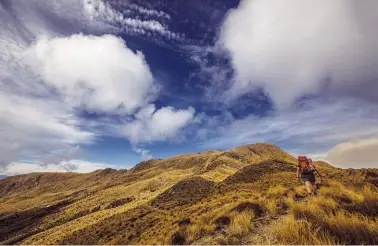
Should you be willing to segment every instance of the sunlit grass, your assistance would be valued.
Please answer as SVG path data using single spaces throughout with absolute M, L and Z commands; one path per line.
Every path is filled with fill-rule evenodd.
M 250 230 L 252 222 L 252 220 L 254 216 L 253 212 L 249 211 L 245 211 L 240 213 L 233 212 L 235 213 L 230 214 L 231 219 L 231 223 L 228 228 L 228 234 L 231 236 L 241 237 L 246 234 Z
M 288 192 L 288 191 L 289 190 L 281 185 L 277 185 L 279 186 L 270 187 L 267 192 L 267 194 L 268 196 L 279 197 L 283 195 Z
M 323 245 L 334 245 L 337 241 L 328 233 L 322 230 L 318 227 L 313 226 L 310 221 L 302 220 L 297 220 L 292 216 L 288 216 L 273 224 L 268 232 L 274 239 L 274 244 L 281 244 L 312 245 L 322 244 Z M 266 243 L 272 243 L 271 239 L 268 239 Z

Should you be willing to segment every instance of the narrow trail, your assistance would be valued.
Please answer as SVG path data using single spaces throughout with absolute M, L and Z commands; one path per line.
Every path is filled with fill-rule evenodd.
M 249 233 L 240 243 L 242 245 L 249 245 L 253 244 L 256 245 L 261 244 L 259 245 L 265 244 L 269 241 L 269 244 L 275 244 L 279 243 L 275 241 L 274 238 L 270 237 L 268 232 L 272 224 L 277 222 L 281 220 L 290 215 L 290 211 L 289 209 L 285 209 L 278 214 L 277 215 L 273 215 L 267 214 L 263 216 L 253 220 L 252 224 L 253 228 Z M 294 199 L 296 203 L 301 203 L 306 202 L 308 201 L 308 197 L 297 197 Z

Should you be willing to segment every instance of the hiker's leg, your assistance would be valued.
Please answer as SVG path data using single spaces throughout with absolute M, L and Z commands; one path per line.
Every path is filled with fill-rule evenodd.
M 313 186 L 310 181 L 305 181 L 305 186 L 308 194 L 312 194 Z
M 317 195 L 317 192 L 316 179 L 314 174 L 312 174 L 310 178 L 310 180 L 314 196 L 315 195 Z
M 314 195 L 317 195 L 317 187 L 315 182 L 313 185 L 313 191 Z

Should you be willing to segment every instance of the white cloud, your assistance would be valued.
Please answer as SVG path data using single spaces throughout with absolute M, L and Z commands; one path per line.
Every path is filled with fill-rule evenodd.
M 315 94 L 322 92 L 331 93 L 345 93 L 377 101 L 378 80 L 378 32 L 375 27 L 378 20 L 378 2 L 374 0 L 357 1 L 353 0 L 288 0 L 284 1 L 276 0 L 243 0 L 237 9 L 230 11 L 222 27 L 219 43 L 229 51 L 236 74 L 235 82 L 228 95 L 236 97 L 262 86 L 275 102 L 277 107 L 283 108 L 288 106 L 301 96 Z
M 323 158 L 322 152 L 326 152 L 335 145 L 355 137 L 368 137 L 378 133 L 378 109 L 375 104 L 354 100 L 339 100 L 315 101 L 309 101 L 305 104 L 295 108 L 286 109 L 268 116 L 262 117 L 251 116 L 241 119 L 232 120 L 232 122 L 227 124 L 217 123 L 221 127 L 217 127 L 211 124 L 207 128 L 206 136 L 214 136 L 203 141 L 203 148 L 229 148 L 244 144 L 260 142 L 269 142 L 278 145 L 291 153 L 306 154 L 317 153 L 319 158 Z M 215 122 L 222 122 L 220 118 Z M 230 121 L 228 116 L 225 121 Z M 201 132 L 201 137 L 205 133 Z
M 326 158 L 328 161 L 338 167 L 345 168 L 378 168 L 378 137 L 370 137 L 372 138 L 359 139 L 355 139 L 345 142 L 338 144 L 333 148 L 329 152 Z
M 151 103 L 157 95 L 158 88 L 142 53 L 131 51 L 122 39 L 112 35 L 95 36 L 91 35 L 75 34 L 80 32 L 91 33 L 134 31 L 159 34 L 163 36 L 180 39 L 181 36 L 168 30 L 157 20 L 142 20 L 124 16 L 105 1 L 70 0 L 62 1 L 21 0 L 16 2 L 0 2 L 0 168 L 2 173 L 18 173 L 22 172 L 55 170 L 59 171 L 80 169 L 85 164 L 74 161 L 83 155 L 82 146 L 92 144 L 102 135 L 120 135 L 121 124 L 135 117 L 134 125 L 139 125 L 141 131 L 125 134 L 133 143 L 170 140 L 176 137 L 193 116 L 194 109 L 178 110 L 171 107 L 162 108 L 156 111 L 155 106 Z M 136 11 L 151 17 L 168 18 L 164 13 L 135 6 Z M 78 114 L 83 110 L 102 115 L 101 119 L 88 119 Z M 149 151 L 138 147 L 136 151 L 146 159 L 151 158 Z M 168 125 L 163 120 L 169 120 Z
M 0 168 L 5 166 L 11 161 L 26 156 L 31 157 L 37 155 L 41 158 L 48 153 L 52 155 L 55 151 L 63 149 L 70 149 L 72 145 L 89 144 L 94 140 L 96 134 L 79 129 L 75 116 L 58 101 L 55 101 L 48 98 L 44 98 L 22 97 L 4 93 L 0 93 Z
M 195 112 L 193 108 L 183 109 L 175 109 L 171 107 L 164 107 L 157 110 L 154 105 L 150 105 L 145 108 L 139 111 L 136 115 L 136 119 L 124 125 L 123 130 L 123 135 L 130 139 L 133 144 L 144 143 L 148 143 L 154 141 L 159 141 L 170 140 L 178 136 L 181 129 L 190 123 L 194 116 Z
M 36 74 L 40 75 L 45 84 L 57 90 L 57 93 L 63 97 L 65 102 L 74 107 L 80 107 L 84 106 L 87 110 L 97 112 L 112 112 L 120 114 L 129 113 L 133 113 L 138 107 L 142 106 L 152 99 L 156 90 L 150 70 L 144 59 L 143 54 L 139 52 L 136 54 L 127 48 L 123 40 L 112 35 L 96 36 L 73 35 L 69 37 L 50 38 L 52 39 L 43 38 L 39 39 L 26 53 L 26 59 Z
M 125 25 L 125 28 L 129 27 L 131 28 L 142 29 L 159 32 L 163 32 L 166 31 L 162 24 L 155 20 L 148 20 L 144 21 L 139 19 L 125 17 L 122 13 L 116 10 L 107 2 L 100 0 L 83 0 L 83 4 L 84 10 L 88 17 L 92 20 L 99 20 L 104 23 L 108 23 L 114 25 L 120 24 Z
M 156 17 L 168 19 L 168 20 L 171 19 L 170 15 L 169 15 L 166 13 L 165 12 L 152 9 L 148 9 L 138 5 L 134 4 L 129 4 L 128 8 L 139 12 L 141 14 L 148 15 L 146 16 L 152 17 Z
M 140 154 L 142 160 L 149 160 L 153 158 L 153 156 L 151 155 L 149 150 L 138 147 L 134 147 L 133 150 L 135 152 L 139 154 Z
M 71 160 L 84 157 L 87 153 L 78 145 L 69 148 L 65 150 L 59 150 L 52 154 L 46 156 L 41 160 L 43 161 L 42 165 L 47 165 L 53 163 L 57 163 L 68 162 Z M 72 169 L 75 169 L 74 165 Z
M 41 5 L 36 1 L 34 6 L 28 1 L 19 1 L 17 5 L 12 2 L 1 2 L 0 7 L 0 18 L 1 22 L 0 35 L 0 150 L 0 171 L 4 171 L 10 162 L 19 159 L 41 159 L 69 150 L 74 146 L 92 144 L 97 134 L 80 128 L 80 122 L 70 107 L 57 98 L 47 86 L 43 84 L 29 68 L 22 58 L 22 54 L 34 38 L 41 33 L 51 35 L 57 32 L 51 28 L 50 23 L 43 24 L 43 15 L 36 15 L 36 11 L 52 7 L 51 2 Z
M 77 146 L 93 143 L 96 136 L 102 133 L 87 125 L 74 113 L 77 108 L 84 108 L 88 111 L 115 114 L 119 114 L 123 116 L 131 114 L 154 98 L 156 89 L 152 76 L 142 54 L 136 54 L 129 50 L 121 39 L 108 35 L 97 37 L 93 36 L 75 35 L 67 37 L 38 39 L 34 45 L 28 47 L 27 43 L 17 39 L 19 35 L 10 31 L 1 37 L 1 46 L 7 48 L 1 51 L 0 74 L 1 103 L 0 114 L 0 166 L 3 170 L 11 161 L 20 158 L 46 160 L 58 162 L 75 157 L 66 153 Z
M 130 34 L 135 34 L 144 35 L 148 33 L 153 34 L 158 34 L 169 39 L 176 40 L 184 40 L 184 35 L 177 33 L 171 31 L 162 24 L 159 20 L 153 19 L 144 20 L 134 16 L 127 16 L 123 13 L 113 8 L 110 3 L 100 0 L 83 0 L 84 11 L 85 15 L 91 20 L 103 23 L 112 27 L 116 30 L 126 32 Z M 161 11 L 152 10 L 144 8 L 134 4 L 129 4 L 128 8 L 138 11 L 140 13 L 145 15 L 150 18 L 158 17 L 159 18 L 168 19 L 171 17 L 165 13 Z
M 1 173 L 8 176 L 12 175 L 16 175 L 29 173 L 36 172 L 68 172 L 72 171 L 81 173 L 85 173 L 94 171 L 100 169 L 109 168 L 113 168 L 115 166 L 104 163 L 89 162 L 80 160 L 72 160 L 68 161 L 63 161 L 57 164 L 52 164 L 42 165 L 38 163 L 24 162 L 12 162 L 9 166 L 6 171 Z

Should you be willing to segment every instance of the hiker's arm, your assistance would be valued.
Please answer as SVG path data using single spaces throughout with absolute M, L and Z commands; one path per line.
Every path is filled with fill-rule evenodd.
M 299 180 L 300 174 L 300 167 L 297 167 L 297 171 L 296 176 Z
M 316 173 L 318 174 L 321 179 L 322 180 L 323 180 L 322 176 L 318 170 L 319 169 L 315 168 Z

